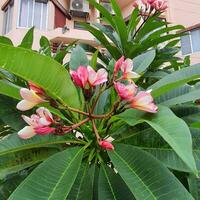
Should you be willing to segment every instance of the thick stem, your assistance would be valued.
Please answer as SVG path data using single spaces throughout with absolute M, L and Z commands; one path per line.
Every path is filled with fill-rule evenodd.
M 93 130 L 97 139 L 98 143 L 101 139 L 100 136 L 99 136 L 97 128 L 94 120 L 92 119 L 91 118 L 92 126 L 93 126 Z
M 62 130 L 66 132 L 64 133 L 67 133 L 75 129 L 84 124 L 90 120 L 90 118 L 87 118 L 82 121 L 78 123 L 71 126 L 63 127 Z

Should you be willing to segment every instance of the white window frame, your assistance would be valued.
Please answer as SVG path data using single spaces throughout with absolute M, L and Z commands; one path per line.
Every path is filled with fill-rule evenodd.
M 199 51 L 194 51 L 193 49 L 192 36 L 191 32 L 196 30 L 200 30 L 200 28 L 196 28 L 198 29 L 194 29 L 186 32 L 190 35 L 189 36 L 191 48 L 191 53 L 187 54 L 183 54 L 181 49 L 181 52 L 182 56 L 188 56 L 192 55 L 196 53 L 200 53 L 200 49 Z
M 30 4 L 28 0 L 28 10 L 27 23 L 26 21 L 27 26 L 26 27 L 20 26 L 20 19 L 21 5 L 21 1 L 23 0 L 19 0 L 18 16 L 17 23 L 17 28 L 22 29 L 28 29 L 32 27 L 35 25 L 33 25 L 34 23 L 34 16 L 35 4 L 36 0 L 31 0 L 33 1 L 32 14 L 32 20 L 31 27 L 29 27 L 29 23 L 28 25 L 29 19 L 30 14 L 29 11 Z M 45 29 L 42 29 L 43 11 L 44 13 L 44 3 L 42 3 L 41 15 L 40 26 L 39 30 L 44 31 L 46 31 L 48 28 L 48 2 L 46 3 L 47 5 L 47 9 L 46 18 L 45 25 Z
M 11 6 L 9 1 L 9 4 L 8 3 L 6 10 L 7 8 L 6 12 L 4 9 L 3 13 L 4 11 L 3 20 L 3 25 L 2 34 L 5 35 L 9 33 L 12 29 L 12 20 L 14 19 L 10 18 L 11 12 L 12 7 L 11 9 L 11 7 L 15 6 L 14 5 L 13 6 L 14 2 Z M 5 14 L 7 11 L 7 17 L 5 20 Z M 9 30 L 9 28 L 10 24 L 11 26 Z M 10 21 L 11 19 L 11 23 Z

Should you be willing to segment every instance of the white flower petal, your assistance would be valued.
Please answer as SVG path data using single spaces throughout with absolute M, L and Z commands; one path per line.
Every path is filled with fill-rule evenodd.
M 31 102 L 26 100 L 22 100 L 17 104 L 16 108 L 21 111 L 26 111 L 33 108 L 34 106 L 38 104 L 39 103 L 33 102 Z
M 27 139 L 31 138 L 36 135 L 36 134 L 33 127 L 31 126 L 27 126 L 25 127 L 21 130 L 18 132 L 18 136 L 23 139 Z

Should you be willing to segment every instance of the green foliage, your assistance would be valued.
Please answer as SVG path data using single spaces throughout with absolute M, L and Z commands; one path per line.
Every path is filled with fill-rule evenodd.
M 87 57 L 86 52 L 79 46 L 77 46 L 73 49 L 70 61 L 70 65 L 69 65 L 72 70 L 76 70 L 78 67 L 82 65 L 83 66 L 87 67 L 89 63 Z
M 115 151 L 108 153 L 116 169 L 120 175 L 126 183 L 132 193 L 135 195 L 136 199 L 143 199 L 147 197 L 150 199 L 174 199 L 172 198 L 181 199 L 193 199 L 191 195 L 187 191 L 175 177 L 157 160 L 147 153 L 132 146 L 126 145 L 120 145 L 118 144 Z
M 94 0 L 88 0 L 91 6 L 100 11 L 100 20 L 105 23 L 82 24 L 95 38 L 98 44 L 104 47 L 106 51 L 102 51 L 88 44 L 76 44 L 77 40 L 68 45 L 60 44 L 56 52 L 52 52 L 50 41 L 43 35 L 40 40 L 40 48 L 38 52 L 31 50 L 34 39 L 34 27 L 29 30 L 18 47 L 14 47 L 12 41 L 4 36 L 0 36 L 0 200 L 47 200 L 120 200 L 125 199 L 136 200 L 169 200 L 173 199 L 184 200 L 200 199 L 199 191 L 200 151 L 200 110 L 199 103 L 200 95 L 199 88 L 200 68 L 199 63 L 191 67 L 188 56 L 183 60 L 176 56 L 180 49 L 178 45 L 181 34 L 175 34 L 184 27 L 178 25 L 171 25 L 159 19 L 161 13 L 157 12 L 142 16 L 139 8 L 134 9 L 128 22 L 124 20 L 120 8 L 115 0 L 110 0 L 115 16 Z M 21 117 L 22 113 L 16 110 L 16 104 L 22 98 L 19 92 L 21 88 L 30 87 L 29 80 L 44 90 L 45 102 L 36 106 L 44 106 L 53 114 L 54 120 L 52 127 L 55 128 L 55 134 L 42 135 L 38 134 L 32 138 L 24 140 L 16 133 L 26 125 Z M 139 86 L 137 91 L 142 91 L 152 89 L 152 94 L 158 107 L 158 113 L 149 113 L 129 108 L 125 101 L 120 101 L 113 86 L 114 81 L 118 81 L 113 75 L 115 63 L 122 56 L 133 60 L 133 70 L 142 76 L 134 82 Z M 75 71 L 81 65 L 85 67 L 89 65 L 96 71 L 103 68 L 108 75 L 108 82 L 94 87 L 88 83 L 84 89 L 76 87 L 69 74 L 70 69 Z M 106 151 L 100 144 L 100 140 L 113 139 L 114 150 Z M 66 56 L 72 51 L 70 60 L 64 64 Z M 34 107 L 30 112 L 24 114 L 30 116 L 35 111 Z M 91 58 L 87 55 L 87 51 L 92 53 Z M 94 79 L 99 75 L 90 78 Z

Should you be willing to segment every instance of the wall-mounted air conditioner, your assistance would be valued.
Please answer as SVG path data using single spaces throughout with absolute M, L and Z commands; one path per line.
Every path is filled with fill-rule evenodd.
M 72 16 L 79 17 L 85 17 L 89 12 L 89 4 L 87 0 L 70 0 L 70 14 L 71 12 Z
M 115 13 L 112 8 L 111 4 L 108 2 L 101 2 L 101 5 L 105 7 L 103 8 L 105 8 L 113 15 L 115 15 Z

